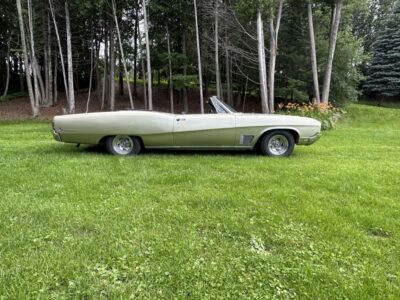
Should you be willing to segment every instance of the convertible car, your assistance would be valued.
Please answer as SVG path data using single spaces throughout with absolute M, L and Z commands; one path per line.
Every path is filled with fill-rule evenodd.
M 151 149 L 231 150 L 260 150 L 262 154 L 270 156 L 288 156 L 292 154 L 295 145 L 310 145 L 319 139 L 321 132 L 321 126 L 320 122 L 311 118 L 281 115 L 255 114 L 239 113 L 216 97 L 211 97 L 208 102 L 210 106 L 210 114 L 175 114 L 145 111 L 129 111 L 105 112 L 56 116 L 53 121 L 53 136 L 58 141 L 67 143 L 84 144 L 103 144 L 110 153 L 117 155 L 132 155 L 139 154 L 144 148 Z

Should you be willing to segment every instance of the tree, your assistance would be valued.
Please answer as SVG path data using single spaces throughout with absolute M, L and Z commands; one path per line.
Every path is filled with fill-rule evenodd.
M 57 39 L 58 46 L 60 58 L 64 86 L 67 103 L 69 103 L 70 102 L 68 86 L 66 73 L 62 46 L 59 32 L 54 10 L 52 2 L 52 0 L 48 0 L 49 2 L 49 6 L 53 21 L 55 31 Z M 54 73 L 57 74 L 57 72 Z
M 367 78 L 363 87 L 366 91 L 374 93 L 379 96 L 379 102 L 381 106 L 383 103 L 384 97 L 391 96 L 395 96 L 400 94 L 400 3 L 398 0 L 387 20 L 384 24 L 384 28 L 377 36 L 376 40 L 372 45 L 373 57 L 371 63 L 368 67 L 367 72 Z
M 69 113 L 74 113 L 75 111 L 75 100 L 74 89 L 73 68 L 72 52 L 71 35 L 70 23 L 69 8 L 68 1 L 65 1 L 65 10 L 66 24 L 67 44 L 67 48 L 68 70 L 68 84 L 69 106 Z
M 21 37 L 21 42 L 23 50 L 24 61 L 25 63 L 25 70 L 28 90 L 33 117 L 37 117 L 39 113 L 39 108 L 36 101 L 35 100 L 35 96 L 33 91 L 31 75 L 30 71 L 28 67 L 28 49 L 26 43 L 25 27 L 24 22 L 24 18 L 22 12 L 21 0 L 16 0 L 18 15 L 19 24 Z
M 319 88 L 318 71 L 317 63 L 316 48 L 315 41 L 314 24 L 313 20 L 312 3 L 310 0 L 307 4 L 307 11 L 309 27 L 310 45 L 310 51 L 312 68 L 313 82 L 314 96 L 317 104 L 321 103 L 320 102 L 320 92 Z
M 340 21 L 342 8 L 343 0 L 334 0 L 334 6 L 332 14 L 331 27 L 329 41 L 328 58 L 326 67 L 322 95 L 322 103 L 328 104 L 329 99 L 330 89 L 332 72 L 333 60 L 335 52 L 336 45 L 339 28 Z
M 147 68 L 147 73 L 148 93 L 148 108 L 151 112 L 153 109 L 152 86 L 152 77 L 151 62 L 150 45 L 149 32 L 149 28 L 147 18 L 147 11 L 146 0 L 143 0 L 143 6 L 144 24 L 145 40 L 146 44 L 146 48 Z
M 129 81 L 129 77 L 125 59 L 125 57 L 122 45 L 121 36 L 118 23 L 116 12 L 116 9 L 115 0 L 112 0 L 112 4 L 113 14 L 115 22 L 115 26 L 116 26 L 118 40 L 119 44 L 120 52 L 125 74 L 129 97 L 131 108 L 132 109 L 134 109 L 134 107 L 131 90 Z
M 262 113 L 269 113 L 268 91 L 267 84 L 267 72 L 266 68 L 265 49 L 265 45 L 263 23 L 261 12 L 261 10 L 258 10 L 257 15 L 257 30 L 258 52 L 259 63 L 260 83 L 261 97 Z
M 276 22 L 274 26 L 274 11 L 272 7 L 269 21 L 270 25 L 270 49 L 269 72 L 269 107 L 270 113 L 274 113 L 274 102 L 275 96 L 274 92 L 275 88 L 275 78 L 276 60 L 278 49 L 278 37 L 279 33 L 282 14 L 283 4 L 284 0 L 280 0 L 278 10 L 276 17 Z
M 221 88 L 221 76 L 219 62 L 219 0 L 215 0 L 215 27 L 214 31 L 215 37 L 214 39 L 215 43 L 215 63 L 216 83 L 216 88 L 217 96 L 220 100 L 222 95 Z
M 198 64 L 199 82 L 200 102 L 200 110 L 203 115 L 204 113 L 204 109 L 203 90 L 203 85 L 202 72 L 201 53 L 200 46 L 199 27 L 198 21 L 197 6 L 197 2 L 198 1 L 194 0 L 195 24 L 196 32 L 197 57 L 198 59 Z
M 5 87 L 3 95 L 4 98 L 7 95 L 9 86 L 10 72 L 10 49 L 11 37 L 10 37 L 7 43 L 7 49 L 6 60 L 7 58 L 6 67 L 6 80 Z

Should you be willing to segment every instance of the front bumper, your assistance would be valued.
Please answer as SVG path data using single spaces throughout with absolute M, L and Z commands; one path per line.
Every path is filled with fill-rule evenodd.
M 299 141 L 299 143 L 297 144 L 302 145 L 310 145 L 314 143 L 318 140 L 320 139 L 321 135 L 321 133 L 320 132 L 310 137 L 304 138 L 300 138 Z

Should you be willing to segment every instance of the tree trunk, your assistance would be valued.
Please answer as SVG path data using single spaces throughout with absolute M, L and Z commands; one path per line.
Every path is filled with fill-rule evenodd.
M 105 106 L 105 103 L 108 102 L 108 97 L 106 94 L 107 91 L 108 93 L 108 79 L 107 81 L 108 75 L 108 53 L 109 49 L 108 40 L 108 33 L 106 28 L 104 31 L 104 72 L 102 88 L 102 94 L 101 109 L 103 110 Z
M 115 75 L 115 51 L 114 30 L 115 29 L 111 28 L 110 33 L 110 74 L 109 78 L 110 94 L 110 107 L 111 111 L 115 111 L 115 79 L 114 81 Z
M 52 0 L 49 0 L 49 4 L 50 10 L 52 17 L 54 25 L 59 50 L 60 58 L 61 65 L 63 78 L 64 84 L 65 94 L 68 105 L 69 105 L 70 101 L 68 86 L 67 82 L 67 78 L 65 68 L 64 58 L 63 55 L 63 51 L 59 34 L 58 26 L 55 17 L 54 10 L 52 4 Z
M 18 56 L 18 69 L 19 75 L 20 91 L 23 92 L 25 91 L 24 82 L 24 71 L 22 65 L 22 58 L 23 54 L 21 53 L 19 53 Z
M 72 50 L 71 38 L 70 21 L 68 2 L 69 1 L 65 1 L 66 26 L 67 40 L 67 48 L 68 70 L 68 83 L 69 93 L 68 91 L 69 97 L 69 113 L 72 114 L 75 112 L 75 101 L 74 90 L 73 71 Z
M 265 46 L 264 37 L 263 22 L 260 9 L 258 11 L 257 22 L 257 30 L 258 50 L 258 54 L 259 66 L 260 86 L 262 110 L 263 113 L 269 113 L 268 95 L 267 80 L 266 60 L 265 57 Z
M 48 74 L 49 80 L 47 88 L 48 92 L 48 100 L 50 106 L 54 105 L 54 99 L 53 88 L 54 84 L 53 77 L 52 54 L 51 35 L 51 23 L 49 13 L 47 13 L 47 27 L 48 35 L 47 40 L 48 48 L 47 53 L 48 51 Z
M 270 24 L 270 50 L 269 73 L 269 107 L 270 113 L 274 113 L 275 97 L 274 93 L 275 81 L 275 77 L 276 61 L 278 45 L 278 36 L 279 32 L 282 13 L 283 4 L 283 0 L 279 1 L 279 6 L 276 18 L 276 24 L 274 27 L 274 20 L 273 22 L 274 15 L 271 9 Z
M 135 7 L 135 20 L 134 39 L 134 64 L 133 68 L 134 82 L 134 88 L 133 93 L 136 97 L 137 91 L 137 69 L 138 61 L 137 63 L 138 51 L 138 41 L 139 19 L 139 3 L 138 5 L 139 0 L 136 0 Z
M 100 44 L 97 40 L 96 43 L 96 64 L 95 62 L 96 70 L 96 93 L 98 102 L 101 103 L 101 90 L 100 90 L 102 86 L 101 81 L 99 66 L 100 56 Z
M 86 108 L 86 113 L 88 113 L 89 109 L 90 100 L 91 96 L 92 85 L 93 69 L 93 50 L 94 46 L 93 37 L 93 25 L 91 25 L 91 46 L 90 63 L 90 76 L 89 81 L 88 96 Z
M 119 90 L 119 95 L 122 96 L 124 95 L 124 89 L 123 74 L 123 70 L 121 54 L 119 51 L 118 66 L 118 72 Z M 129 76 L 127 79 L 127 84 L 129 84 Z
M 143 4 L 144 24 L 145 37 L 146 45 L 146 53 L 147 65 L 147 69 L 148 99 L 148 108 L 151 112 L 153 109 L 152 88 L 152 80 L 151 59 L 150 50 L 149 37 L 148 26 L 147 17 L 147 13 L 146 2 L 147 1 L 143 0 Z
M 57 54 L 55 54 L 54 57 L 54 86 L 54 97 L 53 104 L 56 104 L 58 100 L 58 84 L 57 80 L 58 74 L 58 67 Z
M 36 61 L 35 47 L 33 29 L 33 24 L 32 7 L 31 0 L 28 0 L 27 3 L 28 3 L 27 7 L 28 9 L 28 27 L 30 36 L 31 58 L 31 62 L 33 77 L 34 86 L 35 100 L 35 104 L 38 108 L 41 101 L 42 96 L 39 89 L 40 89 L 39 85 L 38 76 L 37 59 Z
M 144 109 L 147 110 L 148 108 L 148 102 L 147 98 L 146 83 L 147 85 L 146 76 L 145 64 L 143 52 L 142 50 L 141 61 L 142 66 L 143 80 L 143 89 L 144 105 Z
M 222 100 L 221 85 L 221 78 L 219 62 L 219 27 L 218 20 L 219 22 L 218 10 L 218 6 L 219 0 L 215 0 L 215 62 L 216 82 L 216 87 L 217 97 Z
M 320 103 L 320 96 L 319 83 L 318 76 L 317 59 L 316 54 L 315 37 L 313 21 L 312 6 L 311 0 L 308 4 L 308 18 L 309 28 L 311 57 L 312 69 L 313 78 L 314 96 L 316 101 L 316 105 Z
M 335 5 L 333 17 L 332 21 L 332 25 L 329 42 L 328 57 L 326 69 L 325 74 L 321 102 L 327 105 L 329 101 L 329 97 L 331 80 L 333 61 L 336 45 L 340 21 L 342 5 L 342 0 L 335 0 Z
M 34 59 L 34 66 L 36 70 L 37 78 L 38 85 L 40 89 L 39 92 L 39 104 L 44 105 L 46 102 L 47 104 L 45 85 L 42 78 L 40 69 L 36 59 Z
M 23 52 L 25 67 L 25 71 L 26 75 L 27 85 L 29 96 L 32 112 L 32 117 L 37 117 L 39 112 L 38 106 L 36 105 L 35 98 L 32 85 L 31 76 L 28 72 L 29 72 L 29 67 L 28 69 L 29 64 L 28 53 L 26 42 L 25 30 L 22 12 L 22 9 L 20 0 L 16 0 L 18 15 L 19 24 L 21 36 L 21 43 Z
M 6 67 L 6 80 L 4 94 L 3 92 L 3 97 L 5 97 L 7 95 L 9 86 L 10 72 L 10 47 L 11 37 L 10 37 L 7 43 L 7 51 L 6 56 L 7 60 Z
M 226 36 L 225 54 L 226 66 L 226 74 L 227 92 L 227 99 L 226 99 L 229 105 L 233 106 L 232 99 L 233 101 L 232 92 L 232 81 L 231 74 L 230 57 L 228 47 L 228 37 Z
M 204 109 L 203 90 L 202 70 L 201 55 L 200 45 L 199 30 L 198 23 L 197 6 L 197 2 L 198 1 L 194 0 L 195 24 L 196 30 L 197 55 L 198 59 L 198 68 L 199 82 L 200 102 L 200 110 L 201 114 L 204 114 Z
M 49 42 L 45 41 L 43 49 L 44 55 L 43 54 L 44 62 L 45 80 L 45 93 L 43 97 L 43 102 L 44 106 L 48 106 L 50 101 L 49 96 L 49 88 L 48 90 L 49 85 L 50 77 L 49 79 L 49 74 L 48 69 L 49 71 L 49 66 L 48 47 L 48 43 Z
M 157 71 L 157 99 L 159 102 L 160 98 L 160 93 L 161 83 L 161 79 L 160 68 L 158 68 Z
M 168 52 L 169 68 L 169 84 L 170 102 L 170 109 L 171 113 L 174 113 L 174 102 L 173 87 L 172 68 L 171 50 L 170 47 L 170 36 L 169 31 L 167 26 L 167 48 Z
M 248 80 L 249 79 L 247 75 L 246 77 L 246 81 L 243 93 L 243 97 L 242 112 L 244 113 L 245 111 L 245 107 L 247 94 Z
M 129 79 L 129 76 L 127 68 L 123 49 L 122 44 L 120 32 L 116 14 L 115 0 L 112 0 L 113 9 L 115 24 L 116 27 L 119 44 L 120 52 L 120 62 L 122 58 L 122 61 L 123 65 L 125 74 L 129 97 L 130 101 L 131 109 L 134 109 L 133 99 L 132 96 Z M 122 74 L 122 71 L 120 67 L 120 74 Z M 123 82 L 122 84 L 122 92 L 123 90 Z
M 184 113 L 188 113 L 189 108 L 188 103 L 188 96 L 186 84 L 187 70 L 187 58 L 186 39 L 186 31 L 184 28 L 182 35 L 182 53 L 183 55 L 185 60 L 183 66 L 183 74 L 184 80 L 183 95 Z

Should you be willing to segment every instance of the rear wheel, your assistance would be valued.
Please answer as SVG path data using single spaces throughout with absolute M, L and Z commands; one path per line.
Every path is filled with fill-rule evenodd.
M 295 142 L 294 137 L 289 132 L 281 130 L 277 130 L 279 131 L 275 131 L 268 133 L 262 138 L 260 146 L 261 152 L 265 155 L 277 157 L 282 156 L 290 156 L 294 150 Z
M 107 137 L 105 144 L 108 152 L 115 155 L 136 155 L 140 153 L 142 149 L 142 145 L 140 139 L 136 137 L 127 136 L 123 135 L 116 135 L 118 136 L 113 136 Z

